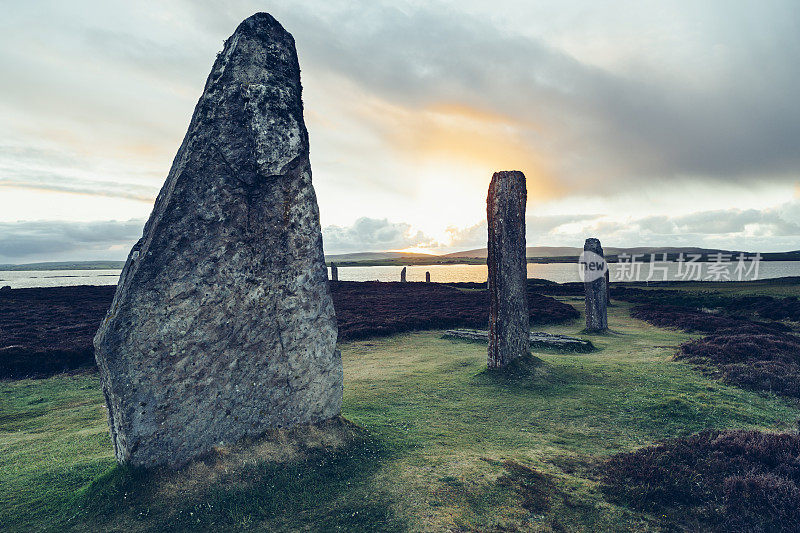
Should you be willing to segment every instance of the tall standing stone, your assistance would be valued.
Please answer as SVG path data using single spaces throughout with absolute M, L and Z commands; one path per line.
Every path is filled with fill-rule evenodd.
M 431 279 L 431 276 L 429 271 L 426 271 L 425 278 L 426 283 L 430 283 Z
M 338 281 L 338 268 L 335 263 L 331 263 L 330 270 L 331 268 L 331 281 Z
M 404 283 L 407 282 L 407 268 L 405 267 L 403 267 L 400 274 L 400 281 Z
M 526 269 L 525 213 L 527 196 L 525 175 L 518 171 L 504 171 L 493 174 L 487 198 L 488 244 L 488 285 L 490 296 L 488 368 L 503 368 L 515 359 L 529 352 L 529 314 L 527 302 L 526 285 L 527 274 Z
M 605 331 L 607 327 L 608 284 L 606 275 L 607 269 L 604 259 L 604 253 L 600 241 L 595 238 L 587 238 L 584 245 L 584 256 L 601 260 L 606 269 L 595 274 L 587 269 L 584 280 L 586 327 L 586 331 Z M 591 255 L 585 254 L 590 251 Z
M 308 134 L 304 123 L 299 66 L 293 38 L 272 16 L 260 12 L 241 23 L 217 57 L 180 148 L 140 240 L 134 246 L 126 262 L 110 309 L 95 338 L 95 350 L 108 410 L 111 435 L 118 461 L 138 465 L 181 465 L 217 445 L 264 433 L 269 428 L 321 421 L 339 414 L 342 400 L 342 364 L 336 347 L 337 329 L 324 260 L 318 208 L 311 180 Z

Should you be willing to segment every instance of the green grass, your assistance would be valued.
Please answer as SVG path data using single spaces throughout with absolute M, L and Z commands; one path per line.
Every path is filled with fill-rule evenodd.
M 345 369 L 344 417 L 361 427 L 352 440 L 337 448 L 304 445 L 277 461 L 274 448 L 242 448 L 237 459 L 176 474 L 146 472 L 114 466 L 97 376 L 92 374 L 0 383 L 0 527 L 9 530 L 189 530 L 228 529 L 339 531 L 400 530 L 459 531 L 648 531 L 660 528 L 660 520 L 607 502 L 597 487 L 597 463 L 606 456 L 709 427 L 780 429 L 795 428 L 800 409 L 788 400 L 748 392 L 709 380 L 688 365 L 670 360 L 678 345 L 691 335 L 660 329 L 630 318 L 627 303 L 610 308 L 611 333 L 587 337 L 600 349 L 588 354 L 533 353 L 544 363 L 513 377 L 486 372 L 486 346 L 441 338 L 441 332 L 413 333 L 340 345 Z M 568 324 L 540 328 L 551 333 L 578 334 L 584 325 L 578 320 Z M 566 299 L 579 307 L 582 299 Z

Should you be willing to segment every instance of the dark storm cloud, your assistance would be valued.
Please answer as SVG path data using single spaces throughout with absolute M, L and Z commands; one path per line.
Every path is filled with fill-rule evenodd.
M 559 184 L 564 194 L 576 191 L 609 193 L 634 184 L 641 186 L 673 178 L 740 182 L 796 180 L 800 170 L 800 111 L 795 94 L 800 81 L 800 3 L 785 1 L 733 5 L 728 2 L 678 3 L 672 7 L 691 28 L 690 42 L 677 33 L 661 47 L 640 52 L 641 61 L 616 68 L 600 68 L 572 55 L 547 36 L 523 35 L 456 3 L 362 2 L 240 2 L 179 2 L 142 8 L 103 3 L 83 20 L 36 17 L 37 25 L 24 32 L 11 25 L 8 30 L 31 41 L 27 47 L 9 47 L 0 57 L 0 65 L 13 74 L 0 83 L 5 94 L 20 102 L 35 101 L 41 112 L 101 118 L 114 113 L 123 118 L 132 144 L 147 138 L 172 141 L 173 129 L 159 120 L 168 108 L 172 120 L 181 118 L 191 108 L 177 110 L 176 90 L 192 102 L 220 43 L 243 18 L 258 10 L 269 10 L 295 35 L 305 74 L 327 72 L 346 78 L 378 97 L 412 110 L 440 104 L 456 104 L 501 115 L 518 125 L 519 135 L 532 152 L 548 161 L 548 179 Z M 655 10 L 632 21 L 626 18 L 604 26 L 629 31 L 625 24 L 639 25 L 640 39 L 620 40 L 616 48 L 636 57 L 636 48 L 664 24 Z M 20 6 L 16 23 L 23 24 L 41 8 Z M 520 20 L 534 15 L 505 1 L 505 13 L 520 11 Z M 154 108 L 149 101 L 130 100 L 146 93 L 164 104 Z M 110 83 L 122 74 L 131 95 Z M 50 77 L 55 74 L 60 93 L 51 98 Z M 575 19 L 591 29 L 589 10 Z M 627 13 L 632 10 L 613 3 L 607 10 Z M 683 45 L 690 49 L 680 54 L 669 49 Z M 108 22 L 114 15 L 121 22 L 110 29 Z M 125 136 L 103 124 L 115 138 Z M 687 57 L 684 67 L 674 61 Z
M 643 231 L 661 235 L 684 234 L 696 234 L 719 235 L 745 232 L 750 228 L 755 232 L 777 236 L 800 236 L 800 224 L 795 220 L 790 219 L 784 211 L 776 209 L 751 210 L 720 210 L 699 212 L 677 217 L 649 217 L 636 221 L 636 225 Z
M 554 178 L 596 191 L 611 190 L 623 184 L 673 178 L 722 180 L 744 182 L 760 179 L 795 180 L 800 170 L 800 106 L 796 106 L 796 88 L 800 82 L 800 4 L 788 1 L 747 5 L 713 2 L 700 9 L 687 2 L 684 15 L 698 34 L 693 55 L 712 63 L 707 69 L 690 64 L 683 70 L 650 64 L 615 70 L 598 68 L 579 61 L 544 41 L 525 37 L 493 25 L 491 19 L 465 15 L 452 8 L 379 2 L 327 6 L 325 10 L 293 3 L 273 6 L 272 12 L 294 33 L 306 69 L 326 69 L 341 74 L 380 96 L 405 106 L 420 107 L 437 103 L 458 103 L 503 114 L 524 125 L 530 149 L 547 153 L 553 160 Z M 209 6 L 196 12 L 200 20 L 220 30 L 234 23 Z M 661 23 L 654 9 L 653 17 L 642 21 L 642 34 Z M 240 3 L 228 13 L 239 13 L 256 4 Z M 669 58 L 670 49 L 658 51 Z
M 84 258 L 98 252 L 108 259 L 123 259 L 132 245 L 141 236 L 144 220 L 130 220 L 128 221 L 104 221 L 82 222 L 43 221 L 0 222 L 0 262 L 12 263 L 31 260 L 51 260 L 58 257 Z M 109 251 L 115 246 L 117 251 Z
M 296 38 L 306 89 L 306 110 L 314 139 L 315 177 L 324 219 L 349 223 L 359 210 L 376 218 L 324 228 L 327 252 L 387 249 L 436 244 L 427 234 L 443 228 L 430 228 L 424 212 L 414 212 L 413 195 L 430 194 L 424 179 L 410 175 L 420 166 L 403 152 L 393 128 L 426 129 L 425 112 L 443 104 L 470 111 L 470 128 L 453 137 L 462 151 L 481 149 L 480 142 L 467 148 L 458 143 L 480 131 L 503 145 L 512 140 L 544 165 L 540 174 L 574 205 L 573 213 L 585 212 L 582 197 L 624 194 L 646 202 L 661 190 L 673 194 L 686 187 L 686 208 L 709 209 L 709 186 L 692 187 L 690 181 L 740 184 L 721 199 L 796 181 L 800 176 L 800 111 L 795 92 L 800 83 L 800 3 L 787 1 L 732 3 L 727 1 L 650 3 L 537 2 L 539 11 L 526 9 L 533 3 L 421 2 L 258 1 L 178 2 L 20 2 L 4 11 L 0 75 L 0 197 L 12 187 L 104 196 L 100 201 L 120 206 L 112 198 L 150 200 L 166 174 L 216 52 L 242 19 L 257 11 L 271 11 Z M 795 201 L 775 209 L 707 211 L 683 216 L 655 216 L 622 222 L 625 212 L 607 213 L 608 217 L 529 217 L 529 240 L 548 244 L 581 241 L 582 226 L 622 247 L 651 238 L 657 244 L 702 244 L 705 237 L 769 248 L 789 248 L 800 233 L 800 209 Z M 129 223 L 26 222 L 1 226 L 0 253 L 5 256 L 126 246 L 138 235 L 115 233 Z M 454 247 L 484 246 L 485 224 L 451 230 Z M 445 120 L 421 143 L 407 143 L 415 150 L 463 123 Z M 460 161 L 458 150 L 443 141 L 453 174 L 478 163 Z M 382 209 L 404 194 L 411 198 L 393 213 Z M 145 209 L 116 214 L 124 218 L 145 216 Z M 402 121 L 380 116 L 386 110 L 399 111 Z M 48 217 L 32 203 L 30 218 Z M 361 101 L 380 102 L 362 114 Z M 602 61 L 604 51 L 625 59 Z M 539 174 L 526 170 L 534 189 Z M 594 21 L 592 9 L 605 17 Z M 502 138 L 506 126 L 514 133 Z

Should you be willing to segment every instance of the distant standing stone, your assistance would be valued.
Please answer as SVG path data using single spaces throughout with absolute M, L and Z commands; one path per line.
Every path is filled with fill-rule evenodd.
M 335 263 L 331 263 L 330 270 L 331 268 L 331 281 L 338 281 L 338 268 Z
M 607 306 L 611 306 L 612 305 L 610 295 L 610 272 L 607 268 L 605 275 L 606 289 L 606 300 Z
M 336 347 L 337 329 L 324 260 L 318 208 L 311 180 L 308 134 L 304 123 L 299 66 L 293 38 L 270 14 L 258 13 L 241 23 L 217 57 L 182 144 L 139 241 L 134 245 L 121 275 L 114 301 L 94 340 L 117 461 L 139 466 L 179 466 L 223 443 L 263 434 L 269 428 L 321 421 L 339 415 L 342 401 L 342 363 Z
M 407 272 L 407 268 L 405 267 L 403 267 L 400 274 L 400 281 L 404 283 L 407 282 L 407 277 L 406 279 Z
M 488 285 L 490 297 L 488 362 L 488 368 L 503 368 L 515 359 L 529 353 L 529 319 L 526 289 L 526 257 L 525 216 L 527 195 L 525 175 L 518 171 L 504 171 L 493 174 L 487 198 L 488 244 Z
M 425 277 L 425 281 L 428 283 L 430 283 L 431 279 L 430 272 L 428 271 L 426 271 Z
M 608 296 L 607 269 L 606 272 L 596 276 L 587 275 L 584 282 L 585 300 L 586 331 L 603 331 L 607 329 L 607 312 Z M 584 252 L 589 252 L 604 259 L 604 253 L 600 241 L 595 238 L 587 238 L 584 247 Z

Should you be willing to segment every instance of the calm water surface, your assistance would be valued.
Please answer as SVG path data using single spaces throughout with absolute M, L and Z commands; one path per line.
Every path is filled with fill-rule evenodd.
M 0 271 L 0 286 L 9 285 L 13 288 L 42 287 L 85 285 L 113 285 L 117 283 L 120 270 L 59 270 L 55 271 Z M 425 281 L 425 271 L 430 271 L 432 282 L 485 282 L 487 278 L 487 269 L 485 265 L 432 265 L 428 266 L 407 266 L 407 281 Z M 399 281 L 402 266 L 373 266 L 369 267 L 339 267 L 339 279 L 343 281 Z M 580 281 L 577 264 L 554 263 L 552 264 L 528 264 L 527 269 L 529 278 L 542 278 L 561 283 Z M 761 262 L 758 266 L 758 279 L 764 279 L 788 276 L 800 276 L 800 262 L 784 261 Z M 674 262 L 666 263 L 657 262 L 653 265 L 655 269 L 652 279 L 662 280 L 665 274 L 658 268 L 666 268 L 667 280 L 682 280 L 678 272 L 679 264 Z M 612 281 L 628 281 L 623 277 L 631 274 L 630 270 L 625 271 L 621 264 L 610 264 Z M 644 281 L 650 273 L 648 263 L 642 263 L 640 267 L 639 280 Z M 702 278 L 708 277 L 709 268 L 713 263 L 702 263 Z M 731 263 L 730 274 L 734 278 L 735 263 Z M 752 279 L 752 273 L 742 279 Z
M 431 272 L 431 282 L 485 282 L 487 278 L 487 267 L 483 265 L 432 265 L 428 266 L 407 266 L 407 281 L 425 281 L 425 271 Z M 339 279 L 343 281 L 399 281 L 402 266 L 376 266 L 372 267 L 339 267 Z M 539 264 L 529 263 L 527 267 L 527 277 L 546 279 L 560 283 L 581 281 L 577 264 L 569 263 L 561 263 Z M 800 276 L 800 262 L 790 261 L 779 261 L 767 262 L 761 261 L 758 266 L 758 279 L 764 279 L 791 276 Z M 654 270 L 652 280 L 664 280 L 664 271 L 659 269 L 666 269 L 666 280 L 676 281 L 684 279 L 678 273 L 679 264 L 675 262 L 657 262 L 653 264 Z M 610 265 L 612 281 L 633 281 L 631 267 L 615 263 Z M 650 263 L 641 263 L 635 266 L 639 269 L 638 277 L 639 281 L 645 281 L 650 274 Z M 709 276 L 709 267 L 714 263 L 700 263 L 701 280 Z M 729 276 L 735 278 L 736 262 L 731 262 Z M 748 276 L 743 276 L 743 280 L 753 279 L 753 272 Z M 714 281 L 713 273 L 708 281 Z

